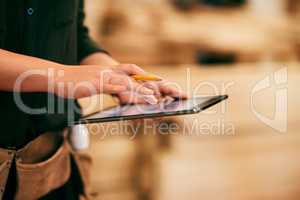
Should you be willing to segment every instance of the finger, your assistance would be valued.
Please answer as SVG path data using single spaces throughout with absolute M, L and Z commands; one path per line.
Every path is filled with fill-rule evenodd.
M 183 92 L 181 90 L 170 85 L 164 84 L 163 83 L 160 87 L 160 92 L 164 95 L 168 95 L 176 98 L 180 98 L 185 99 L 189 97 Z
M 158 100 L 152 95 L 138 95 L 140 94 L 133 92 L 128 91 L 118 94 L 121 103 L 126 104 L 157 104 L 158 102 Z
M 119 69 L 125 73 L 129 75 L 133 75 L 144 74 L 146 73 L 143 69 L 134 64 L 121 64 L 118 66 L 118 70 Z
M 145 101 L 149 104 L 154 105 L 158 103 L 158 99 L 153 95 L 143 95 L 142 97 L 144 100 Z
M 188 98 L 186 94 L 183 92 L 173 88 L 167 87 L 162 87 L 162 92 L 164 95 L 168 95 L 172 97 L 184 99 Z
M 116 94 L 121 93 L 127 90 L 127 87 L 122 85 L 121 85 L 105 84 L 103 88 L 103 92 L 107 94 Z
M 124 75 L 122 75 L 116 74 L 118 75 L 113 75 L 109 81 L 110 84 L 117 85 L 121 85 L 126 86 L 128 90 L 134 91 L 138 93 L 140 93 L 146 95 L 153 95 L 154 93 L 154 91 L 146 87 L 145 87 L 137 82 L 133 80 L 129 77 Z
M 162 96 L 161 95 L 160 89 L 159 88 L 159 84 L 155 82 L 149 82 L 151 81 L 143 83 L 143 87 L 144 86 L 154 91 L 154 95 L 158 97 Z
M 154 91 L 151 89 L 150 89 L 135 81 L 132 81 L 132 83 L 129 88 L 130 89 L 135 92 L 140 94 L 147 95 L 154 95 Z
M 147 103 L 143 98 L 135 96 L 133 97 L 132 95 L 131 97 L 125 94 L 120 95 L 119 93 L 119 97 L 121 104 L 147 104 Z

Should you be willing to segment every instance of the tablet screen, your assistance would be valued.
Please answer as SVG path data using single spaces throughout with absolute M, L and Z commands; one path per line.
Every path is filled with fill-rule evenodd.
M 227 96 L 216 96 L 212 97 L 201 97 L 184 100 L 164 101 L 158 104 L 154 105 L 144 104 L 128 105 L 118 106 L 89 116 L 81 119 L 81 123 L 96 122 L 113 121 L 125 119 L 135 119 L 140 118 L 160 116 L 177 115 L 183 114 L 196 113 L 209 107 L 227 98 Z

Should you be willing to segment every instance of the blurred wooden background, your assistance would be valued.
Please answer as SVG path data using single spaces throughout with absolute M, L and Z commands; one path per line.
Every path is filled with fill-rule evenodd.
M 178 10 L 166 0 L 149 1 L 119 0 L 108 0 L 104 1 L 88 0 L 86 8 L 88 12 L 87 22 L 94 38 L 122 62 L 141 64 L 145 69 L 175 82 L 187 91 L 199 95 L 229 94 L 229 101 L 198 115 L 149 120 L 144 123 L 122 122 L 90 125 L 89 129 L 92 137 L 92 144 L 90 152 L 94 159 L 91 193 L 95 199 L 108 200 L 128 199 L 179 200 L 187 199 L 234 200 L 300 200 L 300 161 L 298 154 L 300 147 L 299 123 L 300 99 L 298 85 L 300 80 L 299 45 L 299 1 L 272 0 L 268 1 L 255 0 L 249 1 L 247 5 L 236 8 L 213 8 L 205 6 L 199 6 L 187 11 Z M 287 131 L 280 133 L 257 118 L 255 112 L 270 118 L 274 117 L 276 104 L 276 92 L 288 90 Z M 234 55 L 234 61 L 230 64 L 211 65 L 197 64 L 199 52 L 210 52 Z M 280 85 L 275 85 L 276 73 L 279 69 L 287 70 L 287 82 Z M 269 76 L 271 83 L 265 90 L 252 94 L 254 86 Z M 158 127 L 165 123 L 180 127 L 174 131 L 161 131 Z M 135 127 L 139 134 L 135 134 L 123 127 Z M 194 123 L 201 125 L 191 129 Z M 251 107 L 251 97 L 255 106 Z
M 182 11 L 171 4 L 172 0 L 158 0 L 154 1 L 142 0 L 138 1 L 128 0 L 101 0 L 103 1 L 90 0 L 87 4 L 88 16 L 87 23 L 91 28 L 91 32 L 96 41 L 103 45 L 116 57 L 125 62 L 130 62 L 134 61 L 138 64 L 169 64 L 196 63 L 197 52 L 213 52 L 223 54 L 232 54 L 237 61 L 249 62 L 267 60 L 278 60 L 293 61 L 299 59 L 299 5 L 299 1 L 289 0 L 271 0 L 267 1 L 253 0 L 248 0 L 244 6 L 233 8 L 198 6 L 194 9 Z
M 198 90 L 200 95 L 215 94 L 214 88 L 210 87 L 210 84 L 215 86 L 218 92 L 222 93 L 223 83 L 229 87 L 225 92 L 231 97 L 225 104 L 221 104 L 204 113 L 197 115 L 178 117 L 163 119 L 154 122 L 146 121 L 147 128 L 139 130 L 137 135 L 129 134 L 132 132 L 121 129 L 129 122 L 123 123 L 94 124 L 89 126 L 93 142 L 90 152 L 94 159 L 92 183 L 93 187 L 93 194 L 101 199 L 151 199 L 230 199 L 268 199 L 272 200 L 299 199 L 300 195 L 300 162 L 298 155 L 300 149 L 299 122 L 299 98 L 297 83 L 300 79 L 300 65 L 296 63 L 258 63 L 254 64 L 238 64 L 231 67 L 221 66 L 214 68 L 207 68 L 203 66 L 189 66 L 191 71 L 191 88 L 195 88 L 201 82 L 206 84 Z M 256 118 L 250 104 L 251 92 L 256 83 L 284 66 L 288 66 L 288 122 L 288 130 L 284 133 L 280 133 Z M 276 85 L 254 95 L 255 110 L 269 117 L 274 114 Z M 184 67 L 165 66 L 145 68 L 177 82 L 185 89 L 186 85 L 185 75 L 186 71 Z M 169 133 L 161 132 L 157 128 L 159 122 L 177 123 L 181 128 Z M 192 127 L 194 122 L 199 126 Z

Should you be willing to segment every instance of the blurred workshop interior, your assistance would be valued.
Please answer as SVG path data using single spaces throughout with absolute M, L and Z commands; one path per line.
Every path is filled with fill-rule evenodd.
M 161 200 L 197 200 L 201 199 L 214 200 L 300 200 L 300 145 L 299 124 L 300 98 L 298 85 L 300 80 L 300 1 L 296 0 L 100 0 L 86 0 L 87 25 L 94 40 L 122 63 L 134 63 L 156 74 L 176 82 L 191 95 L 206 95 L 229 94 L 228 101 L 197 115 L 164 118 L 134 123 L 138 134 L 130 134 L 126 131 L 108 135 L 103 131 L 120 126 L 124 127 L 131 126 L 132 122 L 118 122 L 88 125 L 92 140 L 90 152 L 94 160 L 91 181 L 91 194 L 95 199 L 108 200 L 133 200 L 138 199 Z

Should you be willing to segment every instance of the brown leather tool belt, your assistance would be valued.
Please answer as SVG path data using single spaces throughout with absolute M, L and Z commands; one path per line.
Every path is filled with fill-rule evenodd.
M 12 163 L 15 162 L 16 166 L 17 186 L 15 199 L 38 199 L 51 191 L 64 185 L 70 177 L 71 173 L 71 149 L 66 138 L 63 134 L 55 133 L 45 133 L 29 143 L 23 148 L 19 150 L 14 150 L 0 149 L 0 200 L 2 198 L 5 188 Z

